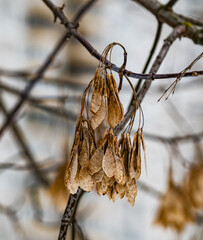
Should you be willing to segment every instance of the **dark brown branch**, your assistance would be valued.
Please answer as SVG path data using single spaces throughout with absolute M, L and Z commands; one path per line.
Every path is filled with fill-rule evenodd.
M 176 4 L 178 0 L 170 0 L 165 6 L 165 8 L 170 10 L 170 8 L 171 8 Z
M 70 224 L 71 224 L 72 218 L 74 211 L 77 200 L 80 191 L 79 187 L 77 193 L 73 194 L 70 195 L 67 205 L 62 218 L 61 223 L 58 239 L 59 240 L 65 240 L 66 238 L 67 231 Z
M 150 53 L 148 57 L 142 72 L 144 74 L 146 71 L 152 58 L 157 46 L 161 35 L 162 29 L 163 24 L 158 20 L 158 24 L 155 37 L 152 47 L 150 51 Z M 135 88 L 136 94 L 140 89 L 140 87 L 143 79 L 139 79 L 139 80 Z M 133 103 L 134 98 L 133 93 L 131 99 L 129 106 L 130 107 Z M 129 111 L 129 108 L 128 109 Z
M 19 164 L 6 162 L 1 162 L 0 165 L 0 170 L 9 170 L 22 171 L 33 170 L 33 168 L 32 164 L 28 163 L 27 164 L 23 164 L 17 163 Z M 55 169 L 59 167 L 60 165 L 60 163 L 57 163 L 51 160 L 46 160 L 48 161 L 45 161 L 38 163 L 37 164 L 38 167 L 43 173 L 49 171 L 51 169 Z
M 30 93 L 32 89 L 35 85 L 40 79 L 44 74 L 44 73 L 51 64 L 53 61 L 55 57 L 61 48 L 70 36 L 70 32 L 66 32 L 68 33 L 64 34 L 51 53 L 46 60 L 39 69 L 35 75 L 31 78 L 29 84 L 28 82 L 27 86 L 21 95 L 21 97 L 20 99 L 13 108 L 8 115 L 7 119 L 4 122 L 1 128 L 0 129 L 0 138 L 6 129 L 12 122 L 16 115 L 16 114 L 25 102 L 29 96 Z
M 174 144 L 178 142 L 183 142 L 192 141 L 196 142 L 197 141 L 201 141 L 203 137 L 203 132 L 198 132 L 200 133 L 192 134 L 187 134 L 182 136 L 166 137 L 160 136 L 155 134 L 145 133 L 144 135 L 147 139 L 151 140 L 160 141 L 165 143 Z
M 33 103 L 38 104 L 36 103 L 51 102 L 58 102 L 63 103 L 67 101 L 79 101 L 81 98 L 81 96 L 75 96 L 77 95 L 71 96 L 66 96 L 68 95 L 60 96 L 62 95 L 58 95 L 54 96 L 46 96 L 39 97 L 41 96 L 36 97 L 32 96 L 34 97 L 29 96 L 27 99 L 28 102 L 32 104 Z M 6 84 L 2 84 L 0 81 L 0 89 L 17 96 L 21 96 L 21 91 Z
M 58 86 L 59 85 L 66 86 L 73 89 L 79 89 L 86 86 L 87 85 L 83 83 L 85 82 L 75 82 L 75 81 L 68 78 L 68 76 L 57 77 L 53 77 L 45 76 L 41 78 L 41 82 L 44 83 L 49 83 L 54 84 Z M 33 73 L 29 71 L 21 70 L 15 70 L 1 69 L 0 67 L 0 76 L 3 76 L 11 78 L 19 78 L 24 81 L 27 82 L 29 81 L 29 78 L 33 76 Z
M 156 73 L 157 72 L 167 53 L 173 42 L 185 32 L 186 28 L 183 26 L 179 26 L 175 28 L 174 29 L 170 35 L 164 40 L 164 43 L 152 66 L 150 70 L 151 75 L 150 73 L 152 80 L 155 72 Z M 129 109 L 120 125 L 117 126 L 115 130 L 115 133 L 118 134 L 124 127 L 130 118 L 133 110 L 134 108 L 134 103 L 131 103 L 131 107 L 130 105 L 128 109 Z M 138 94 L 138 98 L 140 103 L 141 103 L 145 96 L 147 92 L 151 85 L 152 81 L 145 81 L 143 85 Z
M 182 17 L 169 9 L 166 9 L 163 4 L 162 6 L 159 1 L 155 0 L 131 0 L 138 3 L 148 10 L 160 20 L 158 21 L 160 21 L 167 24 L 173 28 L 174 28 L 180 25 L 184 25 L 187 26 L 187 32 L 185 32 L 185 36 L 190 38 L 194 43 L 198 44 L 203 45 L 203 28 L 200 28 L 200 29 L 193 25 L 187 24 L 186 18 L 185 20 L 183 15 L 183 17 Z
M 74 113 L 73 112 L 58 108 L 58 107 L 49 106 L 42 104 L 38 104 L 32 103 L 32 106 L 41 110 L 49 114 L 56 115 L 57 117 L 61 117 L 74 121 L 78 120 L 77 119 L 77 115 Z
M 86 49 L 90 54 L 100 61 L 100 60 L 104 59 L 102 57 L 92 45 L 81 35 L 77 32 L 77 30 L 72 27 L 72 25 L 64 14 L 62 10 L 54 5 L 51 1 L 47 0 L 42 0 L 50 9 L 53 13 L 55 17 L 56 16 L 61 20 L 61 24 L 63 24 L 66 28 L 66 29 L 70 31 L 71 29 L 72 36 L 80 42 Z M 143 74 L 135 73 L 124 69 L 123 73 L 127 75 L 129 77 L 140 79 L 150 80 L 152 75 L 148 74 Z M 179 73 L 173 73 L 171 74 L 154 74 L 153 79 L 172 78 L 177 78 L 177 77 Z M 108 61 L 106 61 L 107 67 L 111 67 L 112 70 L 117 72 L 118 74 L 120 70 L 120 68 L 118 67 L 114 64 Z M 183 76 L 185 77 L 194 76 L 193 72 L 188 73 Z M 197 71 L 195 72 L 199 75 L 203 75 L 203 71 Z

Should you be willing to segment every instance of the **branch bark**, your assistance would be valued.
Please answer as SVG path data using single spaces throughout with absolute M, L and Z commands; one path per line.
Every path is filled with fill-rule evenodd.
M 138 3 L 148 10 L 159 19 L 159 21 L 167 24 L 173 28 L 174 28 L 180 25 L 184 25 L 187 26 L 187 31 L 185 32 L 185 36 L 189 38 L 196 44 L 198 44 L 203 45 L 203 28 L 197 28 L 199 27 L 193 25 L 191 21 L 189 23 L 188 21 L 189 19 L 184 17 L 183 15 L 180 15 L 176 13 L 170 9 L 167 8 L 158 1 L 156 0 L 133 0 L 131 1 L 136 2 Z
M 143 85 L 138 94 L 138 98 L 140 103 L 141 103 L 145 96 L 147 92 L 151 85 L 153 79 L 154 73 L 156 73 L 167 54 L 169 49 L 174 41 L 179 37 L 186 31 L 186 27 L 181 25 L 173 29 L 172 33 L 166 38 L 162 47 L 153 64 L 150 70 L 151 81 L 145 81 Z M 115 134 L 119 134 L 121 130 L 122 130 L 129 120 L 131 116 L 132 112 L 134 108 L 134 102 L 132 102 L 128 109 L 129 109 L 120 125 L 117 126 L 115 130 Z

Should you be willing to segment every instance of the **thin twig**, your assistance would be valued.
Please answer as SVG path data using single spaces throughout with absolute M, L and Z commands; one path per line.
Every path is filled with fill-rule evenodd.
M 144 74 L 146 71 L 152 58 L 157 46 L 161 35 L 162 29 L 163 24 L 158 20 L 158 24 L 156 32 L 154 41 L 148 57 L 142 72 Z M 141 80 L 140 78 L 135 88 L 135 90 L 137 93 L 140 88 L 142 82 L 142 78 Z M 132 94 L 131 100 L 129 106 L 131 106 L 132 105 L 134 100 L 134 96 Z M 128 109 L 129 111 L 129 108 Z
M 154 73 L 156 73 L 158 70 L 173 42 L 185 32 L 186 28 L 183 26 L 179 26 L 175 28 L 174 28 L 172 32 L 164 41 L 164 43 L 152 66 L 150 70 L 151 79 L 153 79 Z M 125 115 L 123 120 L 115 129 L 115 134 L 118 134 L 124 127 L 130 118 L 134 108 L 134 104 L 131 104 L 128 109 L 129 109 L 127 113 Z M 151 82 L 153 81 L 145 81 L 143 85 L 138 94 L 138 98 L 140 103 L 141 103 L 145 96 L 147 92 L 151 85 Z
M 187 134 L 182 136 L 166 137 L 161 136 L 154 134 L 146 133 L 146 131 L 144 135 L 147 139 L 151 140 L 160 141 L 165 143 L 174 144 L 178 142 L 183 142 L 192 141 L 196 142 L 197 141 L 201 141 L 203 137 L 203 132 L 201 132 L 194 134 Z
M 36 96 L 38 97 L 32 96 L 34 97 L 30 96 L 27 99 L 28 102 L 32 104 L 32 103 L 36 103 L 52 102 L 56 102 L 63 103 L 68 101 L 71 102 L 79 101 L 81 98 L 81 96 L 74 95 L 70 96 L 66 95 L 60 96 L 62 95 L 56 95 L 54 96 Z M 0 81 L 0 89 L 17 96 L 21 96 L 21 91 L 6 84 L 2 84 Z
M 170 7 L 171 8 L 176 4 L 178 0 L 169 0 L 169 2 L 164 6 L 167 10 L 168 7 L 170 11 Z
M 184 70 L 180 72 L 177 78 L 164 92 L 158 100 L 159 102 L 165 94 L 169 91 L 169 92 L 165 100 L 167 100 L 171 94 L 174 94 L 176 87 L 179 81 L 183 78 L 187 71 L 191 69 L 196 63 L 198 61 L 203 57 L 203 52 L 196 58 L 194 59 L 196 60 L 191 61 L 193 62 L 188 65 L 190 66 L 187 66 Z M 195 71 L 194 74 L 193 72 L 194 76 L 196 75 Z
M 179 15 L 170 9 L 164 8 L 166 7 L 159 2 L 160 1 L 154 0 L 132 0 L 132 1 L 140 4 L 145 8 L 148 10 L 162 22 L 165 23 L 174 28 L 180 25 L 184 25 L 187 26 L 187 21 L 184 17 Z M 202 33 L 203 29 L 201 28 L 196 27 L 195 25 L 192 25 L 187 27 L 187 32 L 185 32 L 185 36 L 188 37 L 193 40 L 194 43 L 198 44 L 203 45 L 203 35 Z
M 56 17 L 60 19 L 61 23 L 65 26 L 67 30 L 71 30 L 72 36 L 80 42 L 93 57 L 100 61 L 104 59 L 103 58 L 102 55 L 98 53 L 96 49 L 81 35 L 78 33 L 76 29 L 71 26 L 74 25 L 70 23 L 68 19 L 64 14 L 62 9 L 53 4 L 51 1 L 47 0 L 42 0 L 50 9 Z M 123 74 L 133 78 L 140 79 L 150 80 L 152 75 L 148 74 L 141 74 L 132 72 L 125 69 L 123 72 Z M 178 77 L 178 73 L 169 73 L 165 74 L 154 74 L 153 79 L 174 78 Z M 106 61 L 106 67 L 118 73 L 119 73 L 120 69 L 120 67 L 118 67 L 114 64 L 107 60 Z M 193 72 L 187 73 L 186 73 L 184 77 L 194 76 Z M 203 75 L 203 71 L 196 71 L 198 75 Z
M 89 0 L 88 2 L 83 5 L 75 15 L 73 21 L 72 21 L 75 26 L 81 19 L 84 15 L 98 0 Z
M 70 37 L 70 32 L 66 32 L 59 41 L 56 46 L 52 51 L 51 53 L 42 65 L 38 70 L 34 76 L 30 79 L 30 82 L 28 82 L 27 86 L 23 92 L 22 91 L 21 97 L 20 99 L 12 109 L 8 115 L 7 119 L 5 120 L 1 128 L 0 129 L 0 137 L 2 136 L 7 127 L 11 124 L 17 113 L 22 106 L 28 98 L 31 91 L 35 85 L 40 79 L 44 74 L 44 73 L 51 64 L 59 51 L 64 44 Z

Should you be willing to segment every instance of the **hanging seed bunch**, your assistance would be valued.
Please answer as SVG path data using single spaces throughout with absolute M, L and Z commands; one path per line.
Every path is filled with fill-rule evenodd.
M 195 151 L 194 162 L 195 162 L 190 168 L 188 174 L 187 173 L 184 179 L 184 188 L 188 196 L 191 203 L 194 208 L 201 208 L 203 205 L 203 156 L 199 145 L 196 145 Z
M 83 95 L 81 105 L 81 111 L 76 124 L 74 141 L 70 156 L 70 161 L 65 174 L 65 183 L 71 194 L 76 193 L 78 186 L 89 193 L 96 185 L 96 190 L 99 196 L 106 195 L 114 201 L 119 198 L 126 197 L 129 202 L 133 207 L 137 193 L 137 187 L 136 182 L 139 178 L 141 173 L 141 144 L 145 151 L 144 139 L 142 130 L 143 126 L 143 114 L 136 93 L 130 80 L 125 76 L 131 87 L 134 95 L 134 109 L 128 124 L 119 139 L 114 133 L 115 127 L 120 124 L 124 117 L 124 109 L 119 97 L 119 90 L 122 86 L 123 72 L 125 68 L 127 54 L 125 48 L 118 43 L 112 43 L 103 51 L 103 58 L 95 73 L 94 77 L 90 82 Z M 109 63 L 107 59 L 109 51 L 111 60 L 111 51 L 115 45 L 119 45 L 124 51 L 124 62 L 119 73 L 120 83 L 118 88 L 114 77 L 111 70 L 107 71 L 107 67 Z M 134 137 L 133 144 L 131 144 L 130 134 L 134 121 L 138 105 L 140 110 L 139 121 L 139 127 Z M 96 145 L 95 135 L 95 131 L 102 122 L 107 127 L 100 140 Z M 142 128 L 141 126 L 141 120 L 142 118 Z
M 157 224 L 162 226 L 166 228 L 169 227 L 175 229 L 176 231 L 180 233 L 188 223 L 194 222 L 194 217 L 192 213 L 191 205 L 189 200 L 187 197 L 187 195 L 182 187 L 175 184 L 172 177 L 172 172 L 170 168 L 169 173 L 169 179 L 168 188 L 167 192 L 163 195 L 161 201 L 155 221 L 155 224 Z

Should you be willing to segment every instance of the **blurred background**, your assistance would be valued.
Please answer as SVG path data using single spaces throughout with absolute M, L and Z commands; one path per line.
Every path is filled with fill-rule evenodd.
M 63 178 L 72 144 L 75 124 L 80 108 L 80 101 L 83 90 L 92 78 L 99 62 L 89 54 L 86 49 L 72 38 L 56 58 L 44 77 L 34 88 L 28 100 L 16 117 L 13 125 L 9 127 L 1 139 L 0 146 L 0 240 L 14 240 L 25 239 L 30 240 L 57 239 L 61 219 L 68 197 L 68 193 L 63 184 Z M 166 101 L 162 99 L 158 104 L 157 100 L 173 80 L 158 80 L 154 81 L 142 104 L 145 118 L 144 132 L 145 136 L 148 174 L 143 165 L 141 177 L 138 184 L 138 192 L 133 209 L 127 202 L 125 198 L 114 203 L 106 197 L 99 197 L 95 191 L 83 194 L 78 207 L 77 217 L 76 239 L 81 239 L 80 227 L 86 239 L 95 240 L 124 240 L 155 240 L 159 239 L 172 240 L 182 240 L 203 239 L 203 222 L 201 217 L 202 211 L 198 210 L 199 220 L 187 225 L 184 230 L 179 234 L 174 230 L 163 228 L 154 224 L 155 218 L 160 201 L 160 195 L 166 192 L 168 181 L 168 171 L 171 158 L 173 167 L 173 176 L 176 183 L 181 184 L 188 171 L 189 163 L 193 162 L 197 156 L 197 143 L 201 150 L 202 143 L 201 139 L 176 142 L 172 144 L 163 138 L 193 134 L 202 132 L 203 122 L 203 84 L 201 76 L 194 78 L 185 78 L 178 84 L 175 94 Z M 64 27 L 58 23 L 53 23 L 53 16 L 49 9 L 39 0 L 28 1 L 24 0 L 0 0 L 0 123 L 2 124 L 7 114 L 18 99 L 21 92 L 27 84 L 28 78 L 43 62 L 55 45 L 64 31 Z M 157 22 L 154 16 L 135 2 L 118 0 L 100 0 L 85 14 L 80 23 L 79 32 L 101 53 L 110 42 L 118 42 L 125 46 L 128 53 L 127 69 L 141 73 L 151 48 L 156 32 Z M 189 65 L 202 51 L 202 46 L 196 45 L 189 39 L 183 38 L 174 43 L 160 68 L 158 73 L 166 73 L 179 72 Z M 179 0 L 173 9 L 177 12 L 192 17 L 203 18 L 203 4 L 201 0 Z M 65 0 L 65 11 L 70 20 L 86 0 L 82 0 Z M 120 98 L 126 111 L 131 98 L 131 91 L 125 80 L 120 94 Z M 172 29 L 165 24 L 152 63 L 162 46 L 164 40 Z M 121 66 L 123 54 L 119 48 L 114 49 L 111 61 Z M 203 61 L 201 60 L 195 65 L 194 70 L 203 70 Z M 56 5 L 61 5 L 62 1 L 55 1 Z M 132 79 L 135 85 L 138 80 Z M 134 130 L 138 129 L 135 123 Z M 114 77 L 118 80 L 116 72 Z M 160 1 L 164 4 L 168 1 Z M 38 175 L 42 176 L 39 181 Z

